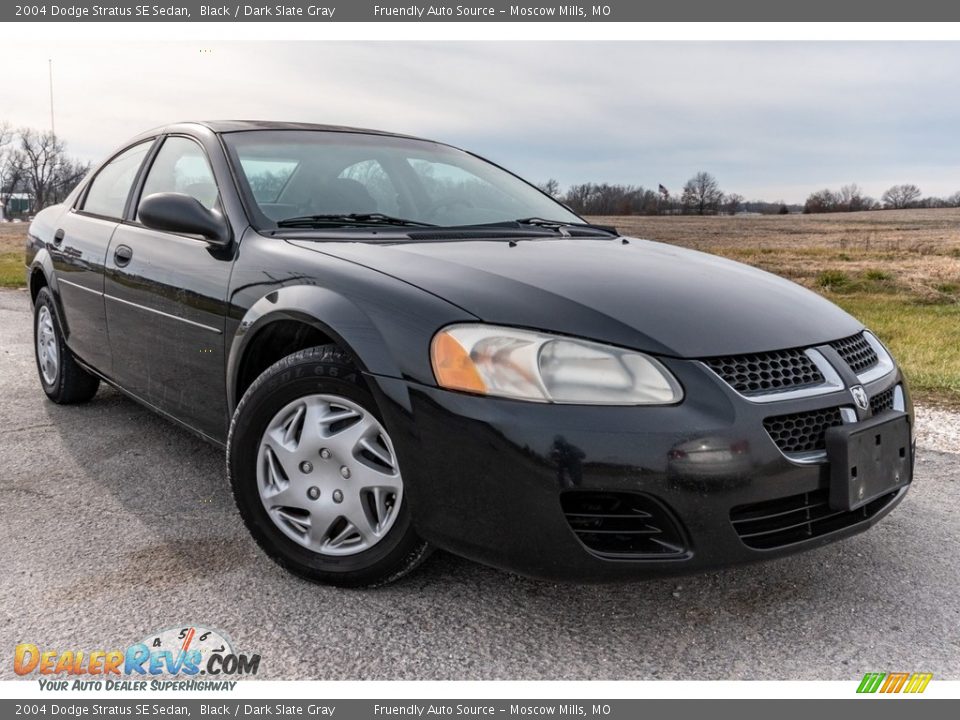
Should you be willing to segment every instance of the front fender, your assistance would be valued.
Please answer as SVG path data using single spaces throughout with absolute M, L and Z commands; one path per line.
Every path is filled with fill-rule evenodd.
M 353 355 L 356 365 L 366 374 L 385 377 L 410 378 L 413 373 L 410 368 L 422 362 L 413 348 L 423 345 L 423 355 L 426 356 L 433 323 L 421 330 L 411 328 L 398 334 L 396 318 L 371 312 L 339 292 L 318 285 L 290 285 L 275 289 L 257 300 L 245 311 L 229 343 L 226 374 L 229 411 L 232 413 L 239 401 L 237 390 L 242 361 L 248 347 L 257 334 L 271 323 L 282 320 L 295 320 L 316 328 Z

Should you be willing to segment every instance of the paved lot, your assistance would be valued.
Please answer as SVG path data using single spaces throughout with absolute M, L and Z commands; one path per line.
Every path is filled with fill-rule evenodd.
M 26 641 L 61 649 L 123 647 L 156 629 L 193 621 L 227 631 L 239 648 L 262 653 L 261 676 L 279 679 L 854 679 L 869 671 L 930 671 L 942 678 L 960 679 L 960 422 L 955 414 L 920 413 L 925 427 L 914 489 L 899 509 L 873 530 L 848 541 L 790 559 L 696 577 L 613 586 L 560 585 L 530 581 L 439 553 L 403 583 L 375 591 L 344 591 L 315 586 L 289 576 L 262 555 L 247 536 L 226 488 L 221 453 L 106 388 L 88 406 L 63 408 L 44 400 L 33 363 L 27 298 L 22 291 L 0 293 L 0 545 L 4 549 L 0 587 L 0 653 L 9 658 L 15 643 Z M 0 663 L 0 679 L 13 676 L 10 661 Z

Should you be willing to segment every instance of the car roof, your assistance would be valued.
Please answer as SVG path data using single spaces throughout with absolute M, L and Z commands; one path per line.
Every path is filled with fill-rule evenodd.
M 207 121 L 186 121 L 174 125 L 193 124 L 203 126 L 216 133 L 225 133 L 258 130 L 299 130 L 352 133 L 387 136 L 421 140 L 425 139 L 403 134 L 373 129 L 313 123 L 263 120 L 209 120 Z

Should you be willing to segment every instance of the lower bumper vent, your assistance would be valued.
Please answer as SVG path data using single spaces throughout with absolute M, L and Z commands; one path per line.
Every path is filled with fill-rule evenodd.
M 839 511 L 829 508 L 827 488 L 811 492 L 733 508 L 730 515 L 734 528 L 742 541 L 749 547 L 762 550 L 771 549 L 796 543 L 849 527 L 872 517 L 889 504 L 898 491 L 887 494 L 854 511 Z
M 842 424 L 842 418 L 839 408 L 835 407 L 766 418 L 763 423 L 767 432 L 783 453 L 799 453 L 825 450 L 825 433 L 828 428 Z
M 892 387 L 877 394 L 870 398 L 870 402 L 872 414 L 876 415 L 880 413 L 894 408 L 894 400 L 895 388 Z
M 573 490 L 561 494 L 561 507 L 572 530 L 586 547 L 601 555 L 623 557 L 652 557 L 661 558 L 684 555 L 686 550 L 679 528 L 666 509 L 650 496 L 636 493 Z

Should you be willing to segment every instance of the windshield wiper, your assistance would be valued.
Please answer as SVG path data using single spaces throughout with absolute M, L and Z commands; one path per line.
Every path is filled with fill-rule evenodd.
M 524 225 L 531 225 L 543 227 L 550 227 L 552 228 L 570 225 L 571 223 L 560 221 L 546 219 L 538 217 L 529 217 L 517 219 L 513 222 Z
M 598 230 L 617 235 L 618 231 L 614 227 L 584 223 L 574 223 L 562 221 L 546 219 L 538 217 L 528 217 L 514 220 L 517 224 L 526 225 L 551 229 L 555 229 L 563 235 L 570 235 L 564 228 L 576 228 L 594 230 Z
M 277 221 L 277 227 L 307 227 L 347 225 L 356 225 L 367 226 L 372 225 L 422 227 L 435 227 L 432 224 L 388 215 L 380 213 L 345 213 L 341 214 L 319 214 L 299 216 L 287 218 Z

